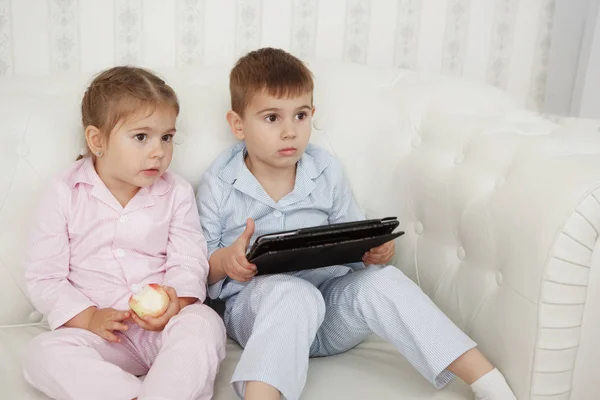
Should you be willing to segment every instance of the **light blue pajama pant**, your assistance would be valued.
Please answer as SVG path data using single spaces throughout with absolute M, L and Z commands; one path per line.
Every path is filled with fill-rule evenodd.
M 329 356 L 349 350 L 374 333 L 389 342 L 428 380 L 439 389 L 454 377 L 446 368 L 461 355 L 477 345 L 448 319 L 421 290 L 418 286 L 393 266 L 371 266 L 365 269 L 339 276 L 333 274 L 323 275 L 317 280 L 287 274 L 260 276 L 251 281 L 235 296 L 228 299 L 226 304 L 225 321 L 228 334 L 245 348 L 232 378 L 232 385 L 237 395 L 243 397 L 246 381 L 262 381 L 277 388 L 287 400 L 299 399 L 306 381 L 309 357 Z

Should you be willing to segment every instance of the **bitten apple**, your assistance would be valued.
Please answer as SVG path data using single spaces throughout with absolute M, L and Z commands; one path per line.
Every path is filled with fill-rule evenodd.
M 166 291 L 159 284 L 146 284 L 138 293 L 131 296 L 129 300 L 129 307 L 141 318 L 146 316 L 155 317 L 159 317 L 167 310 L 170 300 L 170 299 Z

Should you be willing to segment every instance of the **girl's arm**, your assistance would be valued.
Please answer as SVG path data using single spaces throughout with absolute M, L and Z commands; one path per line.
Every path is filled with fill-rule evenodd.
M 90 312 L 86 310 L 97 306 L 90 299 L 74 287 L 68 279 L 69 272 L 70 250 L 67 219 L 71 190 L 67 183 L 62 181 L 56 181 L 42 198 L 38 213 L 31 234 L 28 249 L 25 258 L 25 278 L 28 294 L 34 306 L 47 317 L 51 329 L 56 329 L 85 311 L 83 318 Z
M 166 272 L 163 285 L 173 287 L 176 291 L 182 307 L 191 304 L 197 300 L 204 301 L 206 294 L 206 289 L 208 270 L 207 252 L 206 241 L 203 236 L 193 190 L 189 183 L 178 181 L 174 186 L 175 193 L 174 210 L 169 230 L 165 268 Z
M 98 310 L 97 307 L 89 307 L 78 314 L 65 323 L 64 322 L 63 326 L 68 327 L 84 329 L 88 329 L 91 321 L 96 311 Z

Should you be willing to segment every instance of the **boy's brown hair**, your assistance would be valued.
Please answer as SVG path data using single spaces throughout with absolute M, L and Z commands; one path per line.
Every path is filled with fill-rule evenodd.
M 263 48 L 251 52 L 239 59 L 230 74 L 230 84 L 231 106 L 233 111 L 242 116 L 252 97 L 257 93 L 266 90 L 268 94 L 277 98 L 290 98 L 299 96 L 313 91 L 314 85 L 312 73 L 303 62 L 294 56 L 280 49 L 268 48 Z
M 160 106 L 172 107 L 178 115 L 179 105 L 177 97 L 173 89 L 163 80 L 150 71 L 140 68 L 128 66 L 118 66 L 106 70 L 97 75 L 87 89 L 83 97 L 81 107 L 83 129 L 91 125 L 99 129 L 103 135 L 108 136 L 118 123 L 140 109 L 148 108 L 153 109 Z M 85 155 L 80 155 L 79 160 Z

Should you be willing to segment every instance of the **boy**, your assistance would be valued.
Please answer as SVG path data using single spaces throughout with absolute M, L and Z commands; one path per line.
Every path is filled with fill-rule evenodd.
M 394 254 L 394 243 L 390 242 L 368 252 L 359 266 L 340 265 L 286 274 L 265 275 L 254 278 L 256 267 L 247 261 L 245 254 L 253 238 L 263 234 L 311 226 L 353 221 L 365 218 L 355 202 L 341 166 L 329 153 L 309 144 L 314 107 L 312 74 L 300 60 L 281 50 L 266 48 L 252 52 L 241 58 L 230 73 L 231 108 L 226 117 L 234 134 L 241 142 L 221 155 L 205 173 L 198 190 L 198 206 L 209 250 L 209 295 L 226 301 L 225 322 L 229 335 L 245 348 L 231 381 L 236 395 L 250 399 L 298 399 L 305 384 L 309 357 L 328 356 L 349 350 L 374 333 L 392 343 L 427 380 L 440 389 L 456 375 L 470 384 L 478 400 L 516 400 L 504 378 L 475 347 L 475 343 L 453 324 L 414 283 L 393 266 L 386 266 Z

